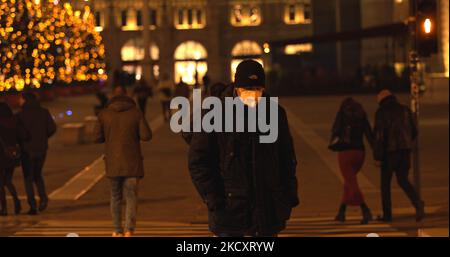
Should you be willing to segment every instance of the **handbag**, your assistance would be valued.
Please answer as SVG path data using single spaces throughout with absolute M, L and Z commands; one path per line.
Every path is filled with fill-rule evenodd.
M 3 153 L 6 158 L 8 164 L 12 164 L 12 165 L 16 166 L 19 164 L 21 156 L 21 150 L 19 145 L 17 144 L 13 146 L 7 146 L 4 142 L 2 138 L 0 136 L 0 144 Z
M 336 152 L 345 150 L 346 147 L 350 145 L 350 138 L 351 130 L 351 126 L 346 126 L 344 130 L 340 135 L 336 135 L 331 138 L 328 148 L 332 151 L 334 151 Z

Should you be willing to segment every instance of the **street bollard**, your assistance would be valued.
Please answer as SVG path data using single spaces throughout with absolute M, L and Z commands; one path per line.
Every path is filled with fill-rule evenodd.
M 82 144 L 83 142 L 85 125 L 82 123 L 66 123 L 61 126 L 62 129 L 61 134 L 61 141 L 63 145 L 71 145 Z

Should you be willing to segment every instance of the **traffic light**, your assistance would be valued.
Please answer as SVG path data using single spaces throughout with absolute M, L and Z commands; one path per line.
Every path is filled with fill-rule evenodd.
M 417 11 L 417 48 L 419 56 L 424 57 L 428 57 L 432 54 L 438 53 L 438 47 L 437 8 L 437 0 L 418 0 Z

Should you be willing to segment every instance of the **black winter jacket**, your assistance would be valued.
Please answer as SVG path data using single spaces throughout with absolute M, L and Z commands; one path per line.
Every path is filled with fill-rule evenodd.
M 332 138 L 337 137 L 342 137 L 346 139 L 347 143 L 342 146 L 342 151 L 349 150 L 365 150 L 364 141 L 364 135 L 372 148 L 374 142 L 374 138 L 373 134 L 372 129 L 366 115 L 360 115 L 360 114 L 351 112 L 351 110 L 342 110 L 337 113 L 333 126 L 332 131 Z
M 417 126 L 411 111 L 408 107 L 399 103 L 395 96 L 388 96 L 380 102 L 379 107 L 376 113 L 374 131 L 377 149 L 374 156 L 376 160 L 383 160 L 387 153 L 402 150 L 412 150 L 414 142 L 417 136 Z
M 30 134 L 30 140 L 24 143 L 22 150 L 27 153 L 31 155 L 40 155 L 45 154 L 48 148 L 48 139 L 56 133 L 57 128 L 55 123 L 51 115 L 48 110 L 40 106 L 38 102 L 26 102 L 22 109 L 17 115 L 21 123 Z
M 279 134 L 276 142 L 269 144 L 263 144 L 258 141 L 258 133 L 214 133 L 193 133 L 189 154 L 189 169 L 194 185 L 209 208 L 209 222 L 210 230 L 216 234 L 226 233 L 230 234 L 273 235 L 278 233 L 285 228 L 286 222 L 290 217 L 291 209 L 298 205 L 296 170 L 297 162 L 293 143 L 284 109 L 280 105 L 278 122 L 279 128 Z M 231 96 L 234 91 L 231 85 L 223 96 Z
M 23 124 L 14 116 L 10 117 L 0 117 L 0 139 L 3 143 L 0 143 L 0 172 L 2 172 L 1 169 L 14 165 L 5 155 L 5 149 L 2 147 L 13 147 L 18 145 L 22 145 L 29 139 L 29 135 L 28 131 L 24 128 Z

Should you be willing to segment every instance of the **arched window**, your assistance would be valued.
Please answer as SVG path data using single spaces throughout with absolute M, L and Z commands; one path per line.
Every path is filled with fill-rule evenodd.
M 144 50 L 143 43 L 142 39 L 138 38 L 134 39 L 132 39 L 128 40 L 126 44 L 122 47 L 121 52 L 121 58 L 123 62 L 138 61 L 140 61 L 144 59 Z
M 174 54 L 175 64 L 175 74 L 174 78 L 177 83 L 181 80 L 185 83 L 192 85 L 198 84 L 201 78 L 206 74 L 207 70 L 207 64 L 206 60 L 207 56 L 207 52 L 205 48 L 200 43 L 193 41 L 188 41 L 179 45 L 176 49 Z
M 140 79 L 142 75 L 142 67 L 141 62 L 144 58 L 144 49 L 143 40 L 140 38 L 134 38 L 136 39 L 131 39 L 122 47 L 121 51 L 122 69 L 127 72 L 131 74 L 135 74 L 137 79 Z M 151 43 L 149 47 L 150 55 L 152 62 L 154 76 L 156 79 L 159 75 L 159 67 L 158 63 L 159 59 L 159 48 L 155 43 Z
M 257 42 L 246 40 L 245 40 L 236 44 L 232 50 L 231 55 L 232 55 L 231 68 L 231 77 L 232 81 L 234 81 L 234 77 L 235 75 L 236 69 L 240 62 L 247 59 L 252 59 L 262 64 L 263 66 L 263 62 L 262 57 L 263 51 L 259 44 Z

